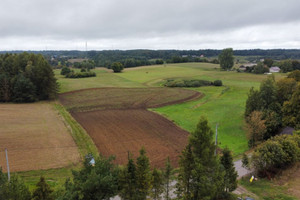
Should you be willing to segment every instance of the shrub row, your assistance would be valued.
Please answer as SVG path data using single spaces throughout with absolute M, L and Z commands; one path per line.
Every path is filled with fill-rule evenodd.
M 66 76 L 64 77 L 69 78 L 82 78 L 91 77 L 95 77 L 96 75 L 96 73 L 94 72 L 73 72 L 66 74 Z
M 205 80 L 177 80 L 169 79 L 164 85 L 164 86 L 169 87 L 193 87 L 210 86 L 212 85 L 217 86 L 222 86 L 222 81 L 220 80 L 216 80 L 213 82 Z

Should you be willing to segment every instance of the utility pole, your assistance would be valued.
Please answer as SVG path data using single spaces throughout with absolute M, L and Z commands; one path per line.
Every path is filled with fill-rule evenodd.
M 7 165 L 8 181 L 10 181 L 10 176 L 9 163 L 8 158 L 7 149 L 5 148 L 6 157 Z
M 218 142 L 217 144 L 218 132 L 218 122 L 216 125 L 216 130 L 215 143 L 215 155 L 217 155 L 217 146 Z

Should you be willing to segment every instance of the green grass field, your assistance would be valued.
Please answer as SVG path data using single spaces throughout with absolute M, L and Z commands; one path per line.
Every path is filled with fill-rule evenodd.
M 212 81 L 218 79 L 222 80 L 224 85 L 223 87 L 206 87 L 195 88 L 193 89 L 205 94 L 205 97 L 199 100 L 158 108 L 152 110 L 161 114 L 173 121 L 178 125 L 188 131 L 193 131 L 201 115 L 203 115 L 207 117 L 212 128 L 215 130 L 216 124 L 219 124 L 218 133 L 218 140 L 221 147 L 227 146 L 237 155 L 242 153 L 248 149 L 247 145 L 246 130 L 243 114 L 248 91 L 252 86 L 258 88 L 261 81 L 265 79 L 267 75 L 257 75 L 242 73 L 222 71 L 219 70 L 218 65 L 202 63 L 186 63 L 182 64 L 176 64 L 152 68 L 142 68 L 130 71 L 125 71 L 125 73 L 117 74 L 123 78 L 149 86 L 161 86 L 164 79 L 171 78 L 188 78 L 209 80 Z M 281 74 L 277 74 L 277 78 L 281 77 Z
M 145 87 L 141 84 L 139 84 L 128 80 L 116 75 L 113 73 L 109 73 L 107 70 L 103 69 L 97 69 L 92 71 L 96 72 L 96 77 L 83 78 L 79 79 L 64 78 L 64 76 L 60 75 L 60 70 L 54 70 L 55 76 L 58 80 L 59 86 L 60 84 L 60 89 L 59 91 L 60 93 L 77 90 L 82 89 L 90 88 L 111 87 L 126 87 L 130 88 L 135 87 Z

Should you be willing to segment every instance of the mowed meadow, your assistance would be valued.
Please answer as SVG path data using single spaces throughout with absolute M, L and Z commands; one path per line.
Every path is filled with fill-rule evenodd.
M 182 103 L 174 104 L 157 108 L 150 108 L 151 111 L 158 113 L 172 121 L 181 128 L 190 132 L 194 130 L 201 115 L 207 116 L 212 128 L 215 129 L 216 124 L 218 124 L 218 143 L 221 148 L 228 146 L 234 153 L 234 155 L 239 155 L 248 149 L 246 136 L 247 128 L 245 125 L 243 114 L 248 91 L 252 86 L 256 88 L 259 87 L 260 82 L 266 78 L 266 75 L 258 75 L 242 73 L 238 73 L 233 71 L 220 71 L 219 65 L 204 63 L 185 63 L 181 64 L 169 64 L 153 66 L 139 67 L 126 69 L 121 73 L 112 73 L 112 71 L 102 68 L 96 68 L 97 77 L 78 79 L 67 79 L 60 75 L 60 71 L 56 70 L 55 72 L 61 87 L 60 90 L 61 93 L 82 89 L 91 88 L 109 88 L 113 87 L 122 88 L 143 88 L 146 90 L 155 87 L 162 87 L 166 79 L 198 79 L 214 81 L 218 79 L 223 81 L 223 87 L 217 87 L 211 86 L 187 89 L 192 90 L 202 93 L 202 98 L 196 99 Z M 281 77 L 281 74 L 276 74 L 277 79 Z M 84 101 L 85 94 L 80 100 Z

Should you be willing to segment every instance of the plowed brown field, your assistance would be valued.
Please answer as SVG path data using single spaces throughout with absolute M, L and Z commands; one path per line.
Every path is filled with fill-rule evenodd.
M 150 108 L 159 107 L 172 104 L 178 103 L 200 97 L 201 93 L 191 90 L 182 89 L 178 88 L 96 88 L 94 89 L 87 89 L 76 91 L 69 92 L 61 94 L 59 97 L 60 100 L 66 108 L 70 111 L 87 111 L 92 110 L 115 109 Z
M 116 156 L 116 161 L 119 165 L 127 163 L 128 153 L 129 150 L 135 157 L 138 155 L 138 151 L 144 146 L 151 162 L 152 166 L 163 167 L 167 156 L 169 156 L 173 165 L 177 165 L 178 160 L 178 156 L 186 145 L 187 141 L 188 132 L 184 131 L 165 118 L 155 113 L 142 109 L 129 109 L 125 110 L 110 110 L 94 111 L 73 113 L 73 117 L 81 124 L 92 138 L 100 152 L 105 156 L 114 155 Z
M 4 151 L 7 147 L 10 167 L 10 171 L 24 171 L 42 169 L 57 168 L 79 162 L 80 158 L 77 147 L 69 133 L 67 128 L 60 117 L 51 105 L 47 103 L 36 103 L 32 104 L 0 104 L 0 165 L 5 172 L 7 170 Z
M 193 99 L 201 96 L 201 94 L 195 91 L 175 88 L 176 89 L 164 88 L 104 88 L 100 89 L 90 89 L 64 93 L 59 98 L 63 104 L 71 112 L 73 116 L 84 128 L 91 137 L 96 145 L 99 151 L 106 156 L 115 155 L 117 164 L 127 164 L 128 152 L 132 153 L 134 157 L 137 157 L 141 148 L 145 147 L 152 166 L 163 167 L 166 159 L 169 155 L 171 161 L 174 166 L 178 166 L 178 159 L 181 152 L 187 143 L 188 132 L 181 129 L 167 119 L 155 113 L 149 111 L 145 108 L 157 107 L 181 102 Z

